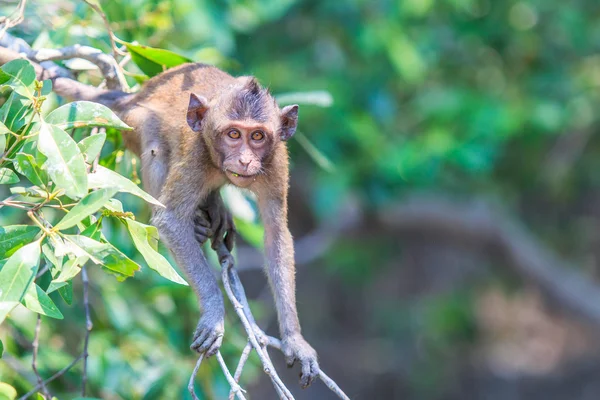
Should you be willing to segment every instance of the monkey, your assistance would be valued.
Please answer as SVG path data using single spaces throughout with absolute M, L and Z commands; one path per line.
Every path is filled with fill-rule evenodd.
M 294 253 L 293 240 L 288 228 L 287 203 L 289 180 L 289 159 L 286 142 L 294 135 L 298 122 L 298 104 L 280 108 L 271 94 L 252 76 L 235 77 L 213 66 L 199 63 L 191 63 L 172 68 L 148 80 L 137 93 L 129 94 L 118 91 L 83 90 L 64 83 L 64 78 L 54 79 L 54 90 L 64 97 L 97 101 L 110 107 L 133 130 L 122 132 L 125 146 L 140 157 L 143 187 L 165 206 L 153 208 L 151 223 L 158 228 L 159 234 L 186 275 L 198 298 L 202 313 L 192 339 L 191 349 L 209 356 L 214 355 L 221 345 L 224 332 L 224 306 L 222 294 L 200 245 L 211 238 L 214 249 L 222 241 L 231 251 L 236 233 L 231 216 L 223 204 L 219 191 L 223 185 L 231 184 L 254 193 L 265 229 L 264 243 L 267 275 L 274 297 L 286 363 L 291 367 L 297 360 L 301 366 L 300 385 L 308 387 L 319 373 L 317 353 L 302 336 L 296 305 Z

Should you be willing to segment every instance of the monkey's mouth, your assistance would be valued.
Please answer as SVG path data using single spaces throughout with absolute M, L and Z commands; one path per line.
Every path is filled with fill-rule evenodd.
M 256 178 L 256 174 L 248 175 L 243 174 L 231 171 L 228 170 L 227 173 L 228 174 L 235 178 L 239 180 L 254 179 Z

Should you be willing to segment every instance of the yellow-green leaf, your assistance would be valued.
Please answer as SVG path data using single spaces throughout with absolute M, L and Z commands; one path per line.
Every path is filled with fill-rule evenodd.
M 52 318 L 60 319 L 64 318 L 61 312 L 50 298 L 37 284 L 33 283 L 26 292 L 22 302 L 28 309 L 39 314 L 45 315 Z
M 8 301 L 11 302 L 15 301 L 20 302 L 35 277 L 38 267 L 41 251 L 40 242 L 36 241 L 25 246 L 16 251 L 7 261 L 0 271 L 0 301 L 4 302 Z
M 56 185 L 65 190 L 66 195 L 72 198 L 79 198 L 85 196 L 88 190 L 87 185 L 87 174 L 85 162 L 81 153 L 75 141 L 63 130 L 56 126 L 42 122 L 38 142 L 38 150 L 48 158 L 43 167 L 48 173 Z
M 31 242 L 40 231 L 39 227 L 26 225 L 13 225 L 9 226 L 0 227 L 0 259 L 10 257 L 13 253 L 26 244 Z
M 103 188 L 92 192 L 87 195 L 64 216 L 62 220 L 57 223 L 54 228 L 58 230 L 66 229 L 74 226 L 88 216 L 102 208 L 117 192 L 117 188 Z
M 19 179 L 15 172 L 7 168 L 0 168 L 0 184 L 11 184 L 18 183 Z
M 174 269 L 164 256 L 156 251 L 156 244 L 158 241 L 158 232 L 156 228 L 130 219 L 125 219 L 128 229 L 135 246 L 143 257 L 150 268 L 154 270 L 167 279 L 183 285 L 188 285 Z

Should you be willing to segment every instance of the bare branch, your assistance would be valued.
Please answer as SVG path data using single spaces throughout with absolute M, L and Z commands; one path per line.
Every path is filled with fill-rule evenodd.
M 238 384 L 234 378 L 230 373 L 219 350 L 216 355 L 218 361 L 225 376 L 229 383 L 231 387 L 231 391 L 235 393 L 239 400 L 245 400 L 245 396 L 243 394 L 245 391 Z
M 349 398 L 339 387 L 332 379 L 321 370 L 319 372 L 319 377 L 331 391 L 335 393 L 340 399 L 349 400 Z M 269 337 L 269 346 L 277 349 L 281 351 L 282 349 L 281 341 L 278 339 L 273 337 Z
M 266 346 L 258 341 L 257 336 L 266 338 L 267 344 L 281 351 L 281 343 L 278 339 L 266 336 L 256 324 L 249 308 L 243 287 L 233 266 L 233 258 L 223 243 L 216 250 L 221 264 L 223 285 L 228 297 L 234 308 L 249 338 L 249 342 L 244 349 L 240 358 L 234 377 L 230 375 L 220 353 L 216 355 L 222 369 L 232 388 L 229 395 L 229 400 L 233 399 L 234 393 L 239 399 L 243 399 L 242 391 L 238 384 L 239 379 L 252 347 L 256 350 L 265 372 L 269 376 L 280 399 L 289 400 L 295 399 L 280 379 L 269 357 Z M 340 399 L 350 400 L 334 381 L 320 370 L 320 378 Z M 197 399 L 194 390 L 194 380 L 203 358 L 201 355 L 191 376 L 188 387 L 193 399 Z
M 82 0 L 87 4 L 97 13 L 100 15 L 106 28 L 107 29 L 111 44 L 113 56 L 116 60 L 118 56 L 123 56 L 127 54 L 119 50 L 115 42 L 116 37 L 110 26 L 110 23 L 106 15 L 102 9 L 100 5 L 88 0 Z
M 82 46 L 77 44 L 72 46 L 66 47 L 59 49 L 46 49 L 34 50 L 26 56 L 30 59 L 37 62 L 66 60 L 76 58 L 81 58 L 91 62 L 99 68 L 106 81 L 108 89 L 114 89 L 125 90 L 128 86 L 120 67 L 115 59 L 111 56 L 102 52 L 101 50 L 88 46 Z
M 234 374 L 234 379 L 236 383 L 239 383 L 240 378 L 244 367 L 249 357 L 249 355 L 252 350 L 252 346 L 249 341 L 244 348 L 239 360 L 238 365 Z M 234 400 L 235 394 L 232 387 L 229 394 L 229 400 Z
M 44 49 L 34 50 L 23 40 L 6 33 L 0 40 L 0 46 L 4 47 L 25 55 L 29 59 L 37 63 L 43 64 L 42 67 L 51 72 L 54 76 L 67 77 L 73 76 L 68 70 L 59 67 L 49 61 L 58 61 L 76 58 L 81 58 L 91 62 L 97 66 L 106 80 L 108 89 L 115 89 L 124 90 L 128 88 L 122 69 L 114 58 L 110 55 L 104 53 L 100 50 L 87 46 L 75 45 L 59 49 Z
M 540 287 L 544 294 L 559 304 L 600 328 L 600 288 L 590 277 L 583 274 L 580 269 L 565 262 L 556 254 L 533 237 L 525 228 L 499 211 L 482 202 L 465 204 L 459 204 L 441 200 L 421 197 L 404 202 L 386 210 L 382 210 L 378 216 L 379 222 L 395 233 L 405 233 L 413 236 L 419 233 L 433 239 L 437 237 L 483 248 L 500 256 L 521 275 L 530 279 Z
M 83 266 L 81 271 L 83 284 L 83 293 L 84 307 L 86 319 L 86 330 L 82 355 L 83 359 L 82 389 L 81 391 L 82 397 L 86 397 L 87 375 L 87 369 L 88 349 L 90 333 L 93 327 L 90 314 L 89 297 L 89 281 L 86 268 L 87 267 Z
M 56 373 L 52 376 L 44 381 L 43 380 L 43 384 L 46 385 L 49 383 L 62 376 L 77 364 L 77 362 L 83 358 L 83 354 L 78 355 L 72 362 L 61 370 Z M 42 388 L 42 384 L 38 384 L 38 385 L 24 395 L 17 400 L 25 400 L 36 393 Z
M 189 391 L 191 395 L 193 400 L 199 400 L 199 399 L 195 393 L 194 388 L 194 381 L 200 367 L 203 360 L 204 354 L 201 354 L 198 359 L 196 363 L 195 367 L 190 377 L 188 385 L 188 391 Z
M 37 368 L 37 359 L 39 347 L 39 337 L 41 326 L 41 315 L 38 314 L 36 323 L 34 339 L 32 345 L 33 349 L 32 362 L 32 368 L 36 376 L 38 384 L 40 387 L 45 397 L 49 399 L 52 397 L 45 384 Z
M 7 29 L 14 27 L 20 24 L 24 19 L 24 14 L 25 10 L 26 0 L 20 0 L 16 10 L 12 13 L 10 17 L 4 16 L 0 17 L 0 23 L 2 26 L 0 29 L 0 38 L 6 33 Z

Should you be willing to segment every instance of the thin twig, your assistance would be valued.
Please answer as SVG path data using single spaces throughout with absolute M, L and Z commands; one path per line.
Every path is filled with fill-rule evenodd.
M 231 391 L 235 393 L 239 400 L 245 400 L 245 396 L 243 394 L 244 391 L 235 380 L 229 371 L 219 350 L 216 355 L 218 361 L 225 376 L 231 387 Z
M 83 358 L 83 354 L 78 355 L 71 363 L 44 381 L 43 380 L 43 384 L 46 385 L 65 374 L 67 372 L 77 364 L 77 362 Z M 17 400 L 25 400 L 40 390 L 42 386 L 41 384 L 37 384 L 32 390 L 28 392 L 24 395 Z
M 84 265 L 82 268 L 83 294 L 84 305 L 86 320 L 86 331 L 85 335 L 83 353 L 82 351 L 83 359 L 82 389 L 81 391 L 82 397 L 86 397 L 87 375 L 87 369 L 88 349 L 90 333 L 93 327 L 90 314 L 89 297 L 89 281 L 86 268 Z
M 40 386 L 45 397 L 49 399 L 52 397 L 45 384 L 38 370 L 37 365 L 37 359 L 39 347 L 39 337 L 41 326 L 41 315 L 38 313 L 35 330 L 34 339 L 32 343 L 33 350 L 32 361 L 32 368 L 37 379 L 38 385 Z
M 234 378 L 235 382 L 239 384 L 239 381 L 244 367 L 249 357 L 249 355 L 252 350 L 252 346 L 249 341 L 244 348 L 234 374 Z M 235 394 L 232 387 L 229 394 L 229 400 L 234 400 Z
M 349 398 L 339 387 L 332 379 L 321 370 L 319 372 L 319 377 L 331 391 L 333 391 L 340 399 L 349 400 Z M 282 346 L 281 341 L 278 339 L 273 337 L 269 337 L 269 346 L 282 351 Z
M 116 44 L 115 39 L 116 37 L 110 26 L 110 23 L 106 15 L 102 9 L 99 4 L 95 4 L 95 3 L 88 0 L 82 0 L 86 3 L 97 13 L 100 15 L 108 32 L 109 37 L 111 44 L 114 59 L 116 59 L 118 55 L 123 56 L 127 54 L 119 50 Z
M 189 391 L 191 395 L 193 400 L 199 400 L 199 399 L 195 393 L 194 388 L 194 381 L 200 367 L 203 360 L 204 354 L 200 354 L 200 355 L 196 363 L 195 367 L 189 380 L 188 387 L 188 391 Z
M 229 299 L 233 305 L 236 312 L 244 327 L 248 336 L 262 363 L 264 371 L 271 379 L 273 385 L 281 390 L 285 396 L 284 399 L 289 400 L 295 399 L 281 380 L 270 360 L 265 354 L 257 339 L 253 329 L 244 312 L 241 304 L 234 294 L 230 283 L 229 274 L 232 267 L 233 269 L 233 258 L 222 242 L 217 252 L 221 261 L 222 273 L 222 279 L 225 290 Z
M 12 13 L 10 17 L 4 16 L 0 17 L 0 23 L 4 25 L 2 27 L 0 30 L 0 39 L 4 35 L 7 30 L 8 29 L 18 25 L 24 20 L 24 14 L 25 10 L 26 0 L 20 0 L 16 10 Z M 15 18 L 12 16 L 16 14 Z

